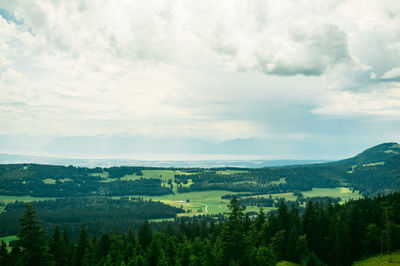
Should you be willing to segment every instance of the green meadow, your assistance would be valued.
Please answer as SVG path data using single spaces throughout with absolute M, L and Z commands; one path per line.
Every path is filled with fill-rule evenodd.
M 226 199 L 222 200 L 220 196 L 227 194 L 233 194 L 233 192 L 222 190 L 217 190 L 213 191 L 203 191 L 199 192 L 179 193 L 172 194 L 161 196 L 140 196 L 145 199 L 150 199 L 158 201 L 177 207 L 182 207 L 186 212 L 188 211 L 190 212 L 181 215 L 189 215 L 189 216 L 201 214 L 215 214 L 227 212 L 228 210 L 227 206 L 230 201 Z
M 7 203 L 12 203 L 16 201 L 21 201 L 28 202 L 35 201 L 50 200 L 55 198 L 53 197 L 41 197 L 23 196 L 14 196 L 4 195 L 0 195 L 0 203 L 9 204 Z
M 17 237 L 17 235 L 10 235 L 8 236 L 0 237 L 0 243 L 3 241 L 8 245 L 9 242 L 19 239 Z
M 389 254 L 379 255 L 362 260 L 354 263 L 353 266 L 389 266 L 400 265 L 400 251 Z

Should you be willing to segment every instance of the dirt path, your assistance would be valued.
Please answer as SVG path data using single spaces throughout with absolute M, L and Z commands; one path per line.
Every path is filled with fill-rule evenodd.
M 203 203 L 197 202 L 193 202 L 191 203 L 199 204 L 205 206 L 205 213 L 208 213 L 208 205 Z

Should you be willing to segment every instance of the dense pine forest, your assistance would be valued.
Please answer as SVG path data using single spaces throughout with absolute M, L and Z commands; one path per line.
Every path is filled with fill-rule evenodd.
M 329 202 L 326 204 L 309 202 L 303 215 L 299 215 L 298 209 L 281 202 L 277 211 L 265 214 L 262 207 L 256 217 L 245 215 L 237 199 L 232 197 L 229 206 L 229 211 L 224 221 L 215 222 L 200 217 L 189 220 L 179 220 L 169 223 L 165 221 L 157 232 L 153 231 L 151 223 L 145 221 L 138 230 L 125 233 L 118 232 L 96 236 L 89 234 L 86 226 L 82 224 L 79 237 L 76 241 L 72 240 L 67 230 L 57 227 L 50 233 L 43 230 L 37 212 L 31 204 L 27 204 L 19 225 L 18 240 L 12 243 L 12 250 L 7 249 L 5 242 L 1 244 L 0 255 L 1 265 L 123 265 L 274 265 L 279 261 L 285 260 L 306 265 L 351 265 L 355 260 L 378 253 L 391 251 L 400 248 L 400 193 L 355 200 L 342 205 Z
M 16 239 L 7 244 L 2 241 L 0 251 L 0 265 L 193 265 L 274 265 L 286 261 L 300 265 L 350 265 L 357 260 L 377 254 L 387 253 L 400 248 L 400 144 L 386 143 L 371 148 L 350 159 L 327 163 L 281 167 L 251 168 L 163 168 L 130 166 L 101 168 L 28 164 L 0 164 L 0 237 Z

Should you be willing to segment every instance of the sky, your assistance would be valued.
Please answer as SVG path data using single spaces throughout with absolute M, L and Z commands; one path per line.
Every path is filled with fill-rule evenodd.
M 193 138 L 216 142 L 252 138 L 280 142 L 316 142 L 323 146 L 344 147 L 351 144 L 361 148 L 387 141 L 400 142 L 400 0 L 304 0 L 300 1 L 280 0 L 225 1 L 93 0 L 0 0 L 0 134 L 8 136 L 26 135 L 39 136 L 87 136 L 112 135 L 146 136 L 150 138 Z

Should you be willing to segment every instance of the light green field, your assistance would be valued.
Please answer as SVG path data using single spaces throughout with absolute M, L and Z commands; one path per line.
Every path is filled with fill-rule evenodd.
M 150 219 L 149 222 L 160 222 L 169 221 L 173 221 L 176 219 L 174 218 L 161 218 L 157 219 Z
M 339 197 L 341 198 L 343 203 L 350 200 L 351 199 L 358 199 L 362 197 L 363 196 L 359 194 L 359 191 L 356 191 L 352 192 L 351 188 L 343 187 L 338 187 L 334 188 L 313 188 L 312 190 L 308 191 L 301 191 L 301 192 L 305 198 L 310 197 L 321 197 L 325 196 L 332 197 Z
M 265 194 L 252 196 L 248 196 L 250 197 L 253 198 L 261 197 L 268 198 L 271 196 L 273 199 L 278 198 L 283 198 L 287 201 L 294 201 L 298 198 L 292 194 L 294 193 L 292 192 L 288 192 L 286 193 Z M 247 197 L 243 197 L 246 198 L 248 198 Z
M 109 173 L 107 172 L 100 172 L 98 173 L 93 173 L 89 175 L 102 178 L 107 178 L 109 177 Z
M 137 180 L 141 178 L 146 179 L 160 179 L 163 181 L 167 181 L 170 179 L 174 180 L 175 173 L 176 174 L 188 174 L 180 171 L 168 170 L 142 170 L 142 176 L 141 176 L 134 174 L 130 175 L 126 175 L 120 179 L 128 181 L 133 180 Z
M 42 182 L 46 184 L 56 184 L 56 180 L 55 179 L 47 178 L 45 179 L 43 179 Z
M 280 179 L 276 181 L 272 181 L 267 184 L 272 185 L 286 184 L 286 178 L 280 178 Z
M 37 201 L 49 200 L 54 199 L 56 198 L 48 197 L 41 197 L 23 196 L 12 196 L 0 195 L 0 202 L 6 204 L 8 203 L 12 203 L 16 201 L 22 201 L 26 202 Z
M 242 170 L 226 169 L 228 170 L 223 170 L 215 172 L 218 174 L 227 175 L 242 173 L 248 173 L 248 171 L 246 170 Z
M 379 166 L 384 165 L 385 162 L 381 161 L 383 162 L 378 162 L 365 164 L 361 165 L 364 167 L 373 166 Z
M 381 255 L 376 256 L 360 261 L 354 263 L 353 266 L 385 266 L 400 265 L 400 252 L 395 252 L 391 254 L 387 254 L 380 256 Z
M 9 242 L 12 241 L 17 240 L 17 236 L 15 235 L 10 235 L 8 236 L 0 237 L 0 243 L 3 241 L 8 245 Z
M 215 214 L 227 212 L 228 210 L 227 206 L 230 201 L 226 199 L 222 200 L 220 196 L 227 194 L 236 194 L 233 192 L 221 190 L 214 191 L 207 191 L 184 193 L 175 193 L 175 195 L 153 196 L 140 196 L 145 199 L 151 199 L 154 201 L 160 201 L 167 204 L 177 207 L 182 207 L 186 211 L 190 210 L 190 212 L 185 214 L 179 214 L 182 215 L 186 215 L 211 214 Z M 185 201 L 189 200 L 189 202 Z

